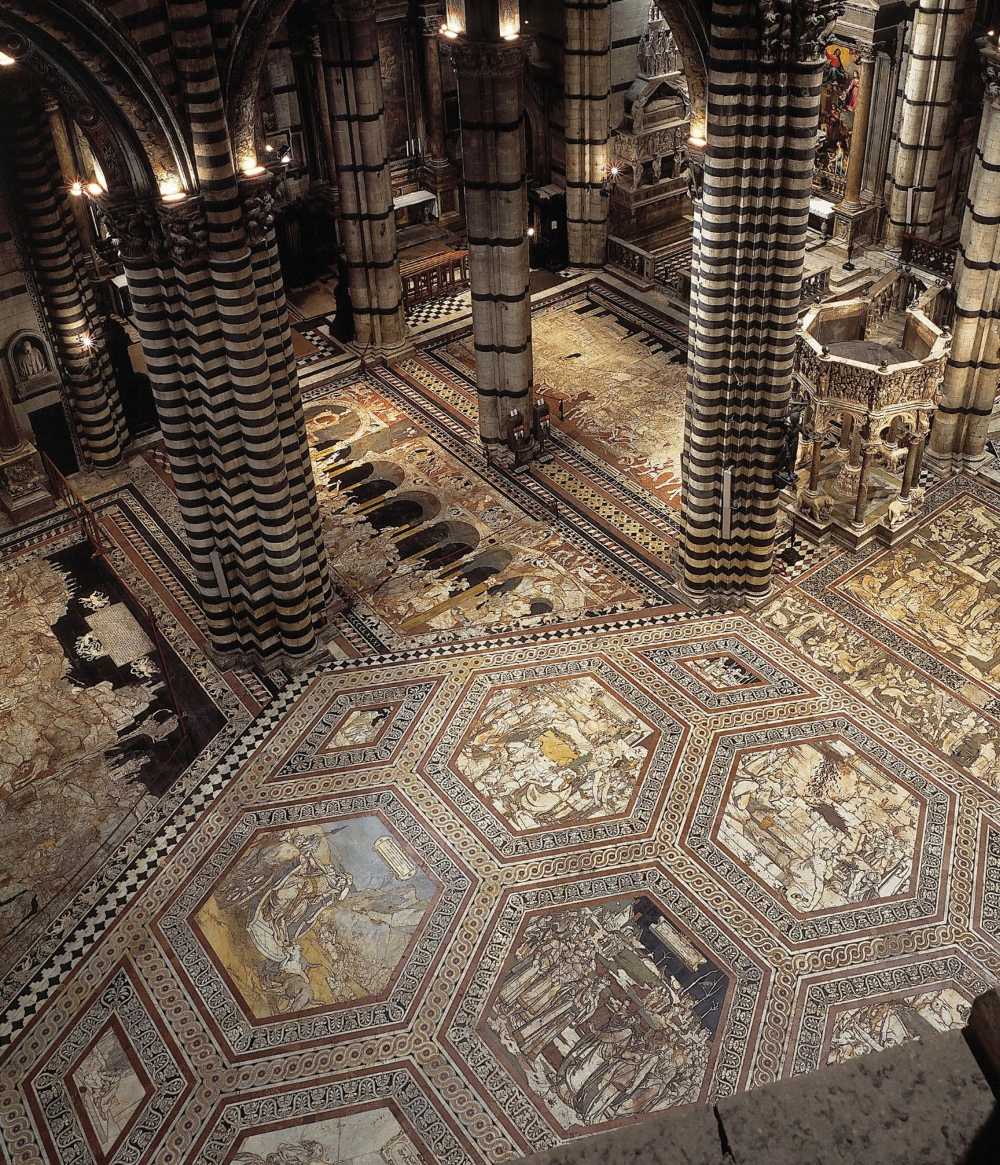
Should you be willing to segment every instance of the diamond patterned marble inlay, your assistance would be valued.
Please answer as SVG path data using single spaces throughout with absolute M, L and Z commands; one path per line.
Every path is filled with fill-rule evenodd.
M 727 636 L 693 643 L 671 644 L 649 649 L 640 649 L 635 653 L 665 675 L 705 708 L 713 710 L 805 696 L 809 694 L 808 689 L 772 661 L 738 638 Z
M 435 688 L 434 682 L 415 682 L 408 684 L 344 691 L 323 700 L 317 714 L 295 749 L 268 779 L 272 781 L 284 780 L 332 768 L 341 769 L 392 763 Z
M 422 1165 L 423 1158 L 390 1110 L 385 1108 L 370 1110 L 310 1123 L 303 1127 L 250 1134 L 239 1143 L 238 1165 L 377 1165 Z
M 128 963 L 119 967 L 93 997 L 70 1032 L 50 1050 L 49 1056 L 27 1080 L 30 1100 L 52 1151 L 51 1160 L 93 1162 L 99 1165 L 120 1165 L 139 1160 L 160 1136 L 192 1085 L 182 1059 L 152 1017 L 153 1006 Z

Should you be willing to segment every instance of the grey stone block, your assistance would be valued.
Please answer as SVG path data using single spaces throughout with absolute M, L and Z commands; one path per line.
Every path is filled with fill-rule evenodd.
M 624 1128 L 580 1138 L 548 1151 L 536 1154 L 526 1159 L 523 1165 L 724 1165 L 717 1122 L 712 1106 L 691 1106 L 644 1119 Z
M 961 1032 L 950 1032 L 909 1043 L 818 1072 L 717 1102 L 734 1165 L 959 1165 L 981 1132 L 988 1138 L 995 1136 L 994 1097 Z M 1000 1147 L 993 1148 L 993 1154 L 974 1159 L 1000 1161 Z

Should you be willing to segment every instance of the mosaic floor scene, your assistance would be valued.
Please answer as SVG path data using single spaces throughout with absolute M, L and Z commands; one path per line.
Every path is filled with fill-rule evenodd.
M 348 610 L 337 616 L 329 662 L 295 678 L 217 670 L 205 653 L 205 632 L 164 461 L 154 448 L 91 497 L 108 545 L 95 559 L 64 512 L 0 540 L 0 836 L 8 854 L 0 887 L 0 1140 L 11 1164 L 456 1165 L 506 1161 L 670 1108 L 725 1096 L 965 1023 L 970 1001 L 1000 977 L 1000 493 L 980 477 L 932 481 L 920 527 L 894 549 L 812 552 L 757 610 L 698 615 L 673 590 L 684 344 L 676 326 L 607 286 L 553 297 L 533 321 L 539 373 L 553 404 L 553 460 L 519 476 L 485 464 L 477 442 L 467 320 L 391 368 L 306 387 L 303 394 L 328 549 Z

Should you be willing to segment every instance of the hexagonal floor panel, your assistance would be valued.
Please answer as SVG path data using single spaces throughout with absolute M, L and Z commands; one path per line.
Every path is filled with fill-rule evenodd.
M 949 795 L 850 721 L 841 718 L 720 737 L 686 836 L 686 846 L 793 942 L 929 916 L 937 909 L 943 860 L 942 843 L 950 801 Z
M 763 971 L 661 872 L 649 869 L 627 878 L 590 879 L 559 889 L 559 906 L 543 888 L 512 892 L 502 909 L 495 933 L 506 936 L 502 949 L 494 936 L 468 983 L 450 1030 L 450 1039 L 529 1144 L 545 1144 L 546 1128 L 576 1133 L 706 1098 L 710 1088 L 722 1093 L 733 1090 L 741 1074 L 747 1027 L 765 977 Z M 622 893 L 629 884 L 644 886 L 643 892 Z M 530 1098 L 535 1116 L 524 1107 L 524 1096 Z
M 684 727 L 660 704 L 607 660 L 597 657 L 551 664 L 526 677 L 525 671 L 482 672 L 468 685 L 455 713 L 422 767 L 505 857 L 592 839 L 598 841 L 643 831 L 647 826 L 684 737 Z
M 404 1019 L 443 928 L 454 915 L 470 881 L 453 864 L 396 792 L 382 791 L 364 796 L 339 798 L 321 805 L 309 802 L 244 814 L 160 922 L 163 930 L 185 953 L 183 968 L 200 982 L 211 1005 L 211 1019 L 238 1053 L 278 1045 L 295 1037 L 323 1039 L 342 1032 L 396 1023 Z

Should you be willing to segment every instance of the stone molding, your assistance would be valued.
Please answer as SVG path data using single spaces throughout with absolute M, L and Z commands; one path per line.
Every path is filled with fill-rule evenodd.
M 521 35 L 516 42 L 481 42 L 441 37 L 441 45 L 451 57 L 456 73 L 487 77 L 500 77 L 517 75 L 523 70 L 529 39 Z

